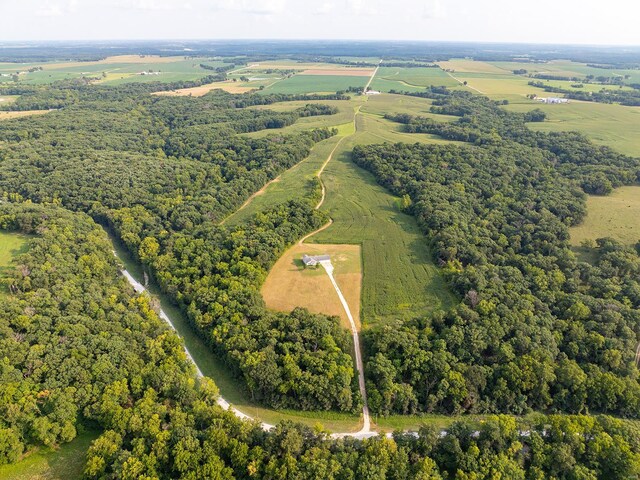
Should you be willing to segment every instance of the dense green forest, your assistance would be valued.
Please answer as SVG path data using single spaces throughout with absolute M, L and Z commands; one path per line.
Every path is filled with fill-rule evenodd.
M 87 213 L 114 230 L 136 258 L 142 262 L 216 352 L 226 359 L 230 369 L 246 382 L 254 398 L 275 407 L 351 410 L 357 408 L 360 401 L 353 384 L 350 335 L 340 328 L 338 319 L 297 310 L 289 314 L 267 312 L 258 290 L 268 270 L 288 245 L 325 222 L 325 217 L 313 209 L 311 201 L 279 205 L 241 227 L 227 229 L 218 223 L 265 183 L 307 156 L 313 144 L 334 134 L 328 130 L 315 130 L 288 136 L 276 135 L 261 139 L 244 138 L 237 133 L 287 126 L 301 116 L 333 114 L 334 108 L 311 104 L 291 112 L 282 113 L 246 108 L 291 99 L 285 96 L 231 95 L 218 91 L 200 98 L 142 96 L 137 87 L 97 88 L 65 83 L 56 88 L 35 90 L 33 97 L 59 98 L 62 92 L 71 92 L 63 108 L 40 118 L 0 123 L 0 189 L 6 198 L 55 203 Z M 19 98 L 31 106 L 28 93 Z
M 526 129 L 527 115 L 509 113 L 489 99 L 464 93 L 430 93 L 435 99 L 432 111 L 461 117 L 448 124 L 428 118 L 393 115 L 389 117 L 404 124 L 406 131 L 430 133 L 474 144 L 469 146 L 388 144 L 356 147 L 353 161 L 374 173 L 380 183 L 404 198 L 409 211 L 416 216 L 449 283 L 464 302 L 457 308 L 406 324 L 366 332 L 369 355 L 367 369 L 370 406 L 380 412 L 525 412 L 535 410 L 581 413 L 606 412 L 637 418 L 640 413 L 640 390 L 635 354 L 640 334 L 640 252 L 609 239 L 599 239 L 595 264 L 580 263 L 569 247 L 568 227 L 579 223 L 586 213 L 584 192 L 606 194 L 614 187 L 640 181 L 640 161 L 591 144 L 584 136 L 572 133 L 539 134 Z
M 0 307 L 0 399 L 0 464 L 17 460 L 24 450 L 40 445 L 52 445 L 72 440 L 78 431 L 90 426 L 104 431 L 89 449 L 85 471 L 86 478 L 174 478 L 371 479 L 508 478 L 512 479 L 573 478 L 625 479 L 640 473 L 640 432 L 631 424 L 605 417 L 538 417 L 525 423 L 508 417 L 489 417 L 480 426 L 466 421 L 456 422 L 444 437 L 436 429 L 423 427 L 417 435 L 398 434 L 391 438 L 330 440 L 321 432 L 284 422 L 268 434 L 256 423 L 243 421 L 216 405 L 217 388 L 211 380 L 196 378 L 193 366 L 187 361 L 180 339 L 158 318 L 148 297 L 135 294 L 120 275 L 105 232 L 87 216 L 52 206 L 0 204 L 0 229 L 32 234 L 28 251 L 17 259 L 15 270 L 4 279 L 13 292 Z
M 290 100 L 332 100 L 343 96 L 232 95 L 217 90 L 200 98 L 151 96 L 167 84 L 134 84 L 112 87 L 65 81 L 51 86 L 7 87 L 2 93 L 21 95 L 8 109 L 52 108 L 56 112 L 0 122 L 0 229 L 33 235 L 29 247 L 3 281 L 10 292 L 0 306 L 0 464 L 14 462 L 33 447 L 69 442 L 86 427 L 103 432 L 88 451 L 86 478 L 461 479 L 492 478 L 622 479 L 640 476 L 640 433 L 634 421 L 584 414 L 609 414 L 636 419 L 640 414 L 640 388 L 635 353 L 640 333 L 640 251 L 605 238 L 598 241 L 594 264 L 579 262 L 568 245 L 568 228 L 585 218 L 585 193 L 601 194 L 640 180 L 640 162 L 572 133 L 541 134 L 527 129 L 526 122 L 544 120 L 543 112 L 509 113 L 485 97 L 434 86 L 417 95 L 433 99 L 432 113 L 459 116 L 453 123 L 399 114 L 388 115 L 408 132 L 433 134 L 469 145 L 388 144 L 356 147 L 352 158 L 400 197 L 408 212 L 416 216 L 448 281 L 463 302 L 452 310 L 364 331 L 369 408 L 377 414 L 430 412 L 483 414 L 545 412 L 522 419 L 500 415 L 455 422 L 445 433 L 425 426 L 419 432 L 365 440 L 331 439 L 323 431 L 283 422 L 267 433 L 256 422 L 245 422 L 216 406 L 217 388 L 211 380 L 197 378 L 177 335 L 159 319 L 150 298 L 134 294 L 122 278 L 101 224 L 112 230 L 189 319 L 196 330 L 258 401 L 276 408 L 358 411 L 361 405 L 351 358 L 351 337 L 336 318 L 297 309 L 287 314 L 266 311 L 259 289 L 273 263 L 298 239 L 327 222 L 326 215 L 314 208 L 321 191 L 317 178 L 311 182 L 315 197 L 276 205 L 236 227 L 219 224 L 259 188 L 305 158 L 315 144 L 336 133 L 326 129 L 253 138 L 240 134 L 284 127 L 305 116 L 336 114 L 334 107 L 314 103 L 286 112 L 250 108 Z

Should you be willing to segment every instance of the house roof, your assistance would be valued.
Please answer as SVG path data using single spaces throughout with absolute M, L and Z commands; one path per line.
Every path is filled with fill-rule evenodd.
M 305 254 L 302 258 L 303 262 L 307 265 L 314 265 L 320 262 L 325 261 L 329 261 L 331 256 L 327 255 L 318 255 L 312 256 Z

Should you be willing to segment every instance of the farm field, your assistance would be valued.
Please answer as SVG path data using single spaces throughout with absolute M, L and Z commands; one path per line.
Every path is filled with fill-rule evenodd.
M 426 87 L 432 85 L 439 86 L 456 87 L 460 84 L 452 78 L 440 68 L 419 68 L 381 67 L 378 72 L 371 86 L 374 90 L 387 91 L 393 89 L 397 91 L 422 91 Z
M 82 478 L 86 453 L 92 441 L 100 435 L 98 431 L 91 430 L 79 434 L 74 440 L 55 449 L 44 447 L 37 450 L 14 464 L 0 466 L 0 477 L 4 480 L 70 480 Z
M 308 308 L 311 312 L 327 314 L 340 317 L 344 328 L 349 329 L 349 321 L 338 296 L 323 266 L 305 268 L 301 259 L 304 254 L 315 255 L 329 254 L 334 268 L 334 277 L 348 304 L 357 326 L 360 322 L 360 303 L 362 278 L 361 245 L 297 244 L 285 253 L 272 268 L 261 290 L 263 297 L 268 308 L 275 310 L 288 312 L 298 306 Z
M 625 186 L 615 189 L 609 196 L 589 196 L 587 200 L 587 217 L 583 223 L 570 229 L 572 246 L 579 247 L 584 240 L 593 240 L 604 237 L 610 237 L 628 245 L 634 245 L 640 241 L 640 186 Z
M 253 90 L 255 88 L 236 82 L 232 82 L 226 81 L 224 82 L 217 82 L 200 86 L 181 89 L 176 90 L 155 92 L 151 95 L 166 96 L 192 96 L 197 97 L 202 96 L 216 89 L 220 89 L 235 94 L 245 93 Z
M 340 90 L 345 90 L 350 87 L 355 87 L 364 88 L 369 78 L 365 76 L 333 75 L 297 75 L 276 82 L 262 90 L 263 93 L 273 93 L 296 94 L 325 92 L 334 93 Z

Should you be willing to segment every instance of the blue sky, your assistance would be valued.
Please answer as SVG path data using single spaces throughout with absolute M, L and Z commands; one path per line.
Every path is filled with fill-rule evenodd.
M 19 40 L 184 39 L 277 38 L 436 40 L 640 45 L 640 0 L 537 0 L 533 1 L 511 0 L 189 0 L 0 0 L 0 9 L 3 18 L 0 41 Z

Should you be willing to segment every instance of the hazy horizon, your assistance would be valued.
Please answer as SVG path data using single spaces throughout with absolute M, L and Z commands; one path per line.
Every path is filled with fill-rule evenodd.
M 635 26 L 640 15 L 640 4 L 619 0 L 611 0 L 604 9 L 596 0 L 569 1 L 540 0 L 534 5 L 504 0 L 460 0 L 455 3 L 443 0 L 322 0 L 316 1 L 272 0 L 130 0 L 24 0 L 19 3 L 6 0 L 0 0 L 5 18 L 17 20 L 4 24 L 0 42 L 77 41 L 133 41 L 174 40 L 178 41 L 281 40 L 398 41 L 609 46 L 640 46 L 640 30 Z

